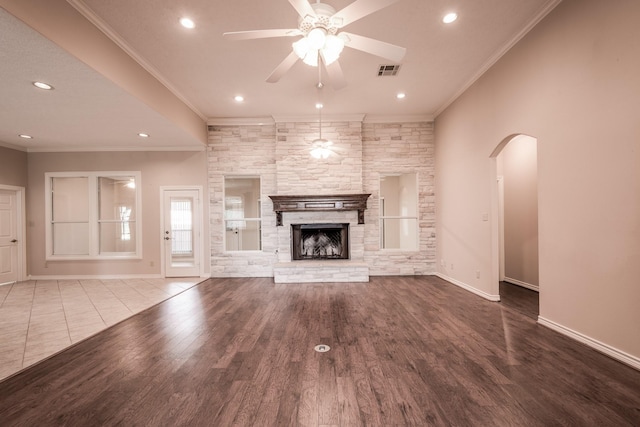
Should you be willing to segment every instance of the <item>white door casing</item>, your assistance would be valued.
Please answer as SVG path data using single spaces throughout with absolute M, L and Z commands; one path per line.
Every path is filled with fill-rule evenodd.
M 0 186 L 0 284 L 10 283 L 23 280 L 25 275 L 24 266 L 24 234 L 24 188 L 8 186 Z
M 202 259 L 203 250 L 202 245 L 202 189 L 191 187 L 161 187 L 162 211 L 162 226 L 161 235 L 163 251 L 163 269 L 165 277 L 201 277 L 203 264 Z

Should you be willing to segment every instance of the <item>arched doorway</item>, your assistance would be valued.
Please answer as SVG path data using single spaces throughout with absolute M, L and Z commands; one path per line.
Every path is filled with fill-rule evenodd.
M 537 153 L 537 138 L 523 134 L 513 134 L 502 140 L 491 154 L 494 176 L 492 196 L 492 206 L 496 206 L 492 223 L 497 225 L 492 229 L 495 249 L 492 253 L 492 262 L 496 268 L 493 279 L 496 283 L 496 289 L 504 302 L 505 295 L 526 298 L 529 291 L 539 292 L 538 265 L 538 209 L 537 184 L 538 180 Z M 531 315 L 537 317 L 538 311 L 537 295 L 535 295 L 535 307 L 523 308 Z

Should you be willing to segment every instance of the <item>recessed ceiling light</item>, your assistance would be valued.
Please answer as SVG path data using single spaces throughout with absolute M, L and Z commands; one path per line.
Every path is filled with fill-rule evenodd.
M 442 20 L 445 24 L 448 24 L 453 22 L 457 20 L 458 16 L 456 13 L 452 12 L 445 15 Z
M 148 138 L 150 135 L 146 133 L 138 133 L 138 136 L 144 138 Z
M 190 29 L 191 29 L 195 28 L 195 24 L 194 21 L 189 18 L 185 17 L 184 17 L 180 19 L 180 24 L 184 27 Z
M 397 99 L 402 99 L 406 97 L 406 94 L 401 92 L 402 93 L 398 93 L 396 96 Z
M 317 109 L 321 109 L 323 108 L 323 104 L 321 103 L 316 103 L 315 106 Z
M 234 98 L 235 101 L 238 102 L 242 102 L 244 101 L 244 97 L 240 95 L 236 95 Z
M 29 139 L 33 139 L 33 137 L 29 135 L 25 134 L 20 134 L 18 135 L 20 138 Z
M 40 89 L 47 90 L 53 90 L 54 88 L 54 87 L 48 84 L 43 82 L 36 81 L 32 83 L 34 86 Z

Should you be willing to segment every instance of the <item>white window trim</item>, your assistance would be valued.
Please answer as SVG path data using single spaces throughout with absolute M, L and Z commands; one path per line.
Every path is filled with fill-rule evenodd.
M 142 228 L 141 175 L 141 171 L 98 171 L 96 172 L 51 172 L 45 173 L 45 226 L 46 260 L 56 261 L 63 260 L 106 260 L 129 259 L 142 259 Z M 136 244 L 135 252 L 123 253 L 99 253 L 99 232 L 98 209 L 98 177 L 134 177 L 136 188 L 136 217 L 135 222 Z M 52 201 L 51 178 L 88 178 L 89 226 L 89 255 L 57 255 L 53 254 L 52 211 Z

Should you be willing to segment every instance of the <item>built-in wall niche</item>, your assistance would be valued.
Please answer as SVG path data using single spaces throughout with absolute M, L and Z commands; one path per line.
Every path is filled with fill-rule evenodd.
M 418 250 L 419 233 L 418 222 L 418 198 L 417 173 L 381 174 L 380 179 L 380 245 L 381 249 Z
M 225 251 L 250 251 L 261 250 L 262 246 L 261 193 L 260 177 L 245 177 L 227 176 L 224 182 L 224 207 Z

